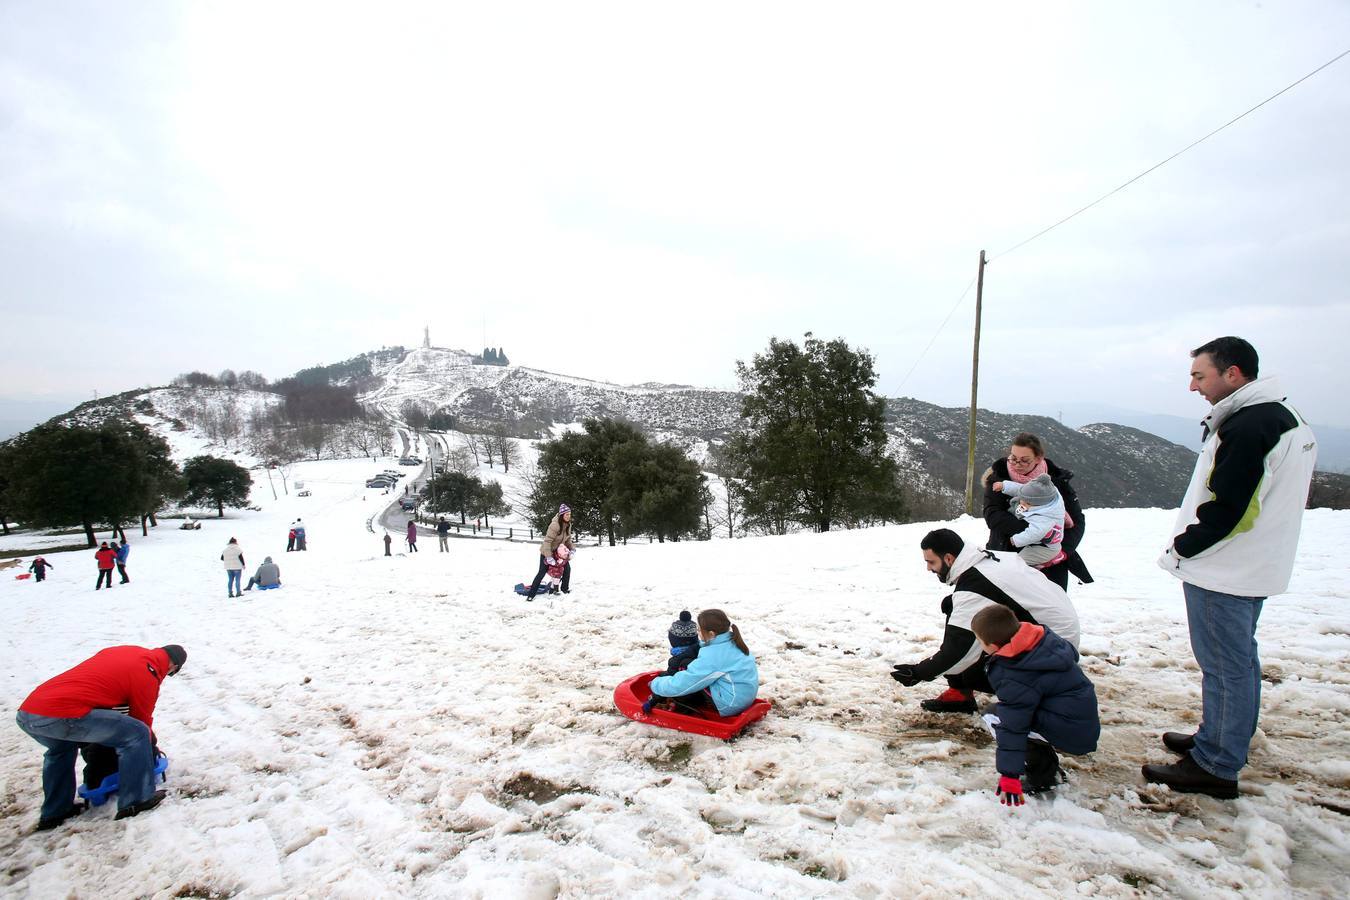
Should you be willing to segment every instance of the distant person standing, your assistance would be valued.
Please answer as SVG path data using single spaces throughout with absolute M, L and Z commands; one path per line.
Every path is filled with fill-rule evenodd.
M 296 541 L 295 546 L 296 551 L 307 551 L 307 538 L 305 526 L 300 518 L 297 518 L 294 527 Z
M 387 557 L 392 556 L 391 549 L 392 540 L 387 531 L 383 537 L 384 549 L 384 555 Z
M 110 589 L 112 585 L 112 575 L 116 559 L 116 551 L 109 547 L 108 542 L 102 542 L 100 549 L 95 554 L 98 571 L 98 579 L 96 583 L 96 590 L 101 589 L 106 580 L 106 584 Z
M 239 597 L 242 578 L 242 572 L 246 565 L 242 552 L 236 538 L 231 537 L 226 547 L 221 555 L 221 559 L 227 572 L 227 592 L 230 597 Z
M 120 583 L 125 584 L 129 582 L 129 578 L 126 571 L 126 564 L 129 557 L 129 543 L 125 539 L 119 544 L 114 541 L 113 546 L 116 552 L 116 566 L 121 579 Z
M 448 535 L 450 531 L 450 525 L 446 519 L 442 516 L 437 523 L 436 529 L 439 541 L 440 552 L 448 552 Z
M 416 522 L 411 519 L 407 522 L 406 539 L 408 546 L 409 552 L 418 552 L 416 544 L 417 538 Z
M 540 563 L 538 572 L 526 595 L 526 600 L 532 601 L 550 567 L 558 564 L 555 552 L 559 546 L 566 545 L 570 551 L 575 552 L 575 545 L 571 531 L 572 515 L 570 507 L 565 503 L 560 505 L 558 514 L 551 520 L 540 547 Z M 560 585 L 560 589 L 563 594 L 570 593 L 570 561 L 564 561 Z
M 1216 339 L 1192 351 L 1190 388 L 1213 405 L 1202 424 L 1204 443 L 1167 549 L 1158 564 L 1183 582 L 1191 645 L 1202 675 L 1202 721 L 1196 734 L 1164 733 L 1163 744 L 1183 758 L 1174 765 L 1143 765 L 1144 780 L 1223 799 L 1238 796 L 1238 774 L 1245 765 L 1259 716 L 1261 680 L 1256 631 L 1265 598 L 1287 591 L 1316 458 L 1316 438 L 1273 378 L 1258 378 L 1258 354 L 1248 341 L 1230 336 Z
M 296 533 L 294 525 L 289 528 L 288 535 L 288 540 L 286 548 L 286 552 L 293 552 L 295 548 L 296 537 Z

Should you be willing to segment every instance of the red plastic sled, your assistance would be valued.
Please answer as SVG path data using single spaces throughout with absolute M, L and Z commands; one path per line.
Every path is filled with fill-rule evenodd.
M 727 740 L 734 737 L 750 724 L 764 717 L 771 708 L 771 703 L 764 699 L 757 699 L 745 710 L 735 716 L 723 717 L 710 712 L 700 715 L 657 709 L 646 714 L 641 707 L 651 695 L 650 682 L 664 672 L 654 671 L 633 676 L 615 687 L 614 700 L 617 708 L 626 717 L 645 724 Z

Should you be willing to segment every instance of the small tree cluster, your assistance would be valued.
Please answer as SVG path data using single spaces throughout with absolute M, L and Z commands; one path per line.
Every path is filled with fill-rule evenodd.
M 181 505 L 198 507 L 215 506 L 219 517 L 223 518 L 225 507 L 239 508 L 247 505 L 252 479 L 247 469 L 231 461 L 209 456 L 197 456 L 188 461 L 183 468 L 185 491 Z
M 96 546 L 94 526 L 100 523 L 120 532 L 124 525 L 139 518 L 143 523 L 169 500 L 181 495 L 184 486 L 181 475 L 171 458 L 167 442 L 136 422 L 110 421 L 99 427 L 44 425 L 22 434 L 0 450 L 0 472 L 4 472 L 4 511 L 19 521 L 34 527 L 60 527 L 77 525 L 83 528 L 89 546 Z
M 612 419 L 585 419 L 582 432 L 570 432 L 541 445 L 537 471 L 529 501 L 530 515 L 539 528 L 545 528 L 562 502 L 572 507 L 574 529 L 579 533 L 591 527 L 606 535 L 611 545 L 619 539 L 648 533 L 661 541 L 698 533 L 701 514 L 708 497 L 703 474 L 678 448 L 652 443 L 635 426 Z
M 421 491 L 423 508 L 434 513 L 458 513 L 461 524 L 466 524 L 468 518 L 489 520 L 493 516 L 509 515 L 512 507 L 504 501 L 502 486 L 496 482 L 483 482 L 480 478 L 455 471 L 447 471 L 431 479 Z
M 482 364 L 490 365 L 505 366 L 509 364 L 509 360 L 504 352 L 500 347 L 496 348 L 489 347 L 484 349 L 481 355 L 478 359 Z

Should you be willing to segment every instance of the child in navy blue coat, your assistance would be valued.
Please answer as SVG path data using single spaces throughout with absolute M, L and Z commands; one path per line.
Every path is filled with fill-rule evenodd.
M 1004 805 L 1022 805 L 1024 789 L 1033 794 L 1051 788 L 1058 782 L 1059 768 L 1055 749 L 1076 755 L 1095 751 L 1101 730 L 1094 686 L 1078 666 L 1078 653 L 1068 642 L 1044 626 L 1020 622 L 1006 605 L 992 604 L 976 613 L 970 626 L 989 658 L 985 668 L 999 701 L 993 714 L 984 716 L 997 741 L 996 766 L 1001 776 L 996 794 Z

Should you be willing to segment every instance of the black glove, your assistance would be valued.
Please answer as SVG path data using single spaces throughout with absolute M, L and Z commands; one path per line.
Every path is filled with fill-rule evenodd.
M 903 664 L 894 666 L 890 676 L 905 687 L 912 687 L 924 680 L 916 674 L 916 668 L 914 665 Z

